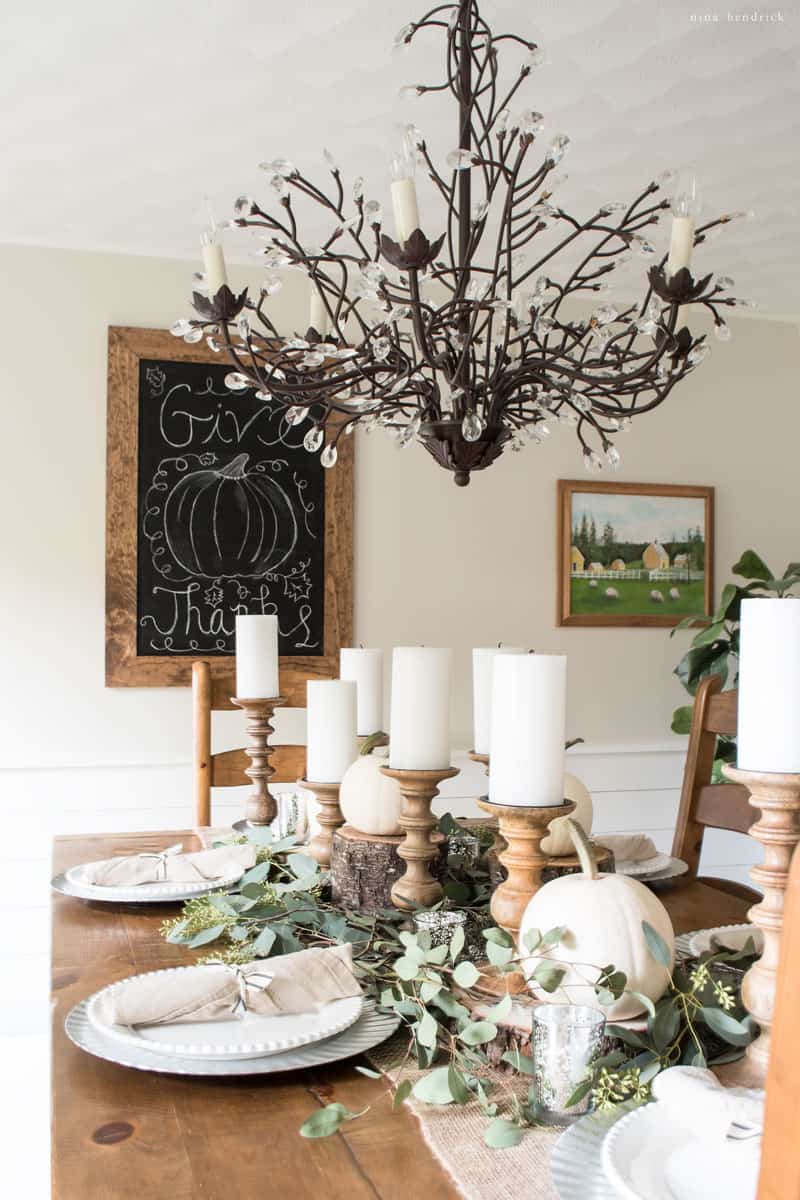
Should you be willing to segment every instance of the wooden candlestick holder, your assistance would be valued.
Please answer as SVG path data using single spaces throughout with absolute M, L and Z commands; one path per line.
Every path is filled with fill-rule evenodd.
M 320 830 L 309 843 L 308 850 L 312 857 L 323 867 L 329 867 L 331 862 L 332 841 L 335 830 L 345 823 L 339 805 L 340 782 L 325 783 L 301 780 L 299 786 L 314 793 L 321 806 L 317 818 Z
M 458 769 L 451 767 L 435 770 L 412 770 L 381 767 L 382 773 L 398 782 L 403 799 L 400 823 L 405 832 L 405 840 L 398 849 L 398 854 L 407 864 L 405 872 L 392 887 L 391 896 L 394 905 L 404 911 L 410 911 L 420 905 L 428 907 L 440 900 L 443 894 L 442 885 L 430 875 L 429 864 L 439 851 L 430 837 L 438 821 L 431 811 L 432 800 L 436 796 L 439 783 L 458 774 Z
M 521 806 L 496 804 L 481 798 L 478 802 L 482 810 L 499 819 L 499 830 L 507 845 L 498 855 L 508 872 L 508 878 L 498 886 L 492 897 L 490 911 L 495 922 L 509 933 L 516 943 L 523 915 L 529 901 L 542 885 L 542 871 L 549 861 L 547 856 L 541 852 L 541 842 L 547 834 L 550 822 L 559 817 L 567 816 L 575 810 L 574 802 L 567 800 L 556 806 Z
M 252 763 L 244 772 L 252 780 L 254 787 L 246 801 L 245 819 L 253 825 L 268 825 L 277 816 L 277 804 L 268 789 L 269 780 L 275 771 L 270 762 L 272 748 L 268 743 L 273 730 L 274 709 L 286 703 L 286 697 L 279 696 L 270 698 L 258 699 L 231 698 L 231 702 L 245 711 L 246 727 L 250 742 L 244 749 Z
M 490 757 L 488 754 L 478 753 L 473 750 L 466 753 L 470 760 L 481 764 L 484 766 L 486 775 L 489 776 L 490 764 Z
M 725 1081 L 764 1087 L 770 1054 L 772 1025 L 785 898 L 792 854 L 800 839 L 800 773 L 753 772 L 725 765 L 723 772 L 731 781 L 744 785 L 750 793 L 750 804 L 761 812 L 760 819 L 749 829 L 749 835 L 764 847 L 764 863 L 751 868 L 751 878 L 764 892 L 763 900 L 749 910 L 748 917 L 764 934 L 764 951 L 743 978 L 741 992 L 743 1005 L 760 1027 L 760 1035 L 746 1049 L 744 1060 L 725 1068 Z

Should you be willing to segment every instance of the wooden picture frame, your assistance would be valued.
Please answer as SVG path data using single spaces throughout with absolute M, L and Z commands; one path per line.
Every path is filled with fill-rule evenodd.
M 108 336 L 107 475 L 106 510 L 106 687 L 190 687 L 193 660 L 206 657 L 202 651 L 175 656 L 137 653 L 137 579 L 139 543 L 138 503 L 139 401 L 140 359 L 221 365 L 224 359 L 202 344 L 191 345 L 163 330 L 110 326 Z M 341 438 L 337 465 L 324 475 L 324 629 L 322 654 L 280 657 L 280 690 L 291 706 L 304 707 L 306 680 L 338 677 L 340 646 L 352 644 L 353 610 L 353 560 L 354 438 Z M 214 707 L 230 707 L 229 698 L 234 695 L 234 655 L 210 655 Z
M 558 529 L 557 624 L 561 626 L 591 626 L 673 627 L 688 616 L 695 616 L 699 622 L 713 614 L 714 516 L 714 487 L 677 485 L 599 482 L 588 480 L 559 480 L 557 486 Z M 576 502 L 581 497 L 598 497 L 584 503 L 582 514 L 596 507 L 598 514 L 617 509 L 624 529 L 648 521 L 653 513 L 652 524 L 664 523 L 665 530 L 654 529 L 652 540 L 640 537 L 624 542 L 632 557 L 640 546 L 641 559 L 622 557 L 623 543 L 608 536 L 606 545 L 614 556 L 608 564 L 599 559 L 587 563 L 573 536 Z M 701 537 L 688 528 L 685 543 L 670 536 L 683 530 L 670 528 L 672 514 L 693 513 L 702 512 Z M 674 505 L 643 504 L 636 507 L 632 501 L 636 498 L 679 501 Z M 664 542 L 670 547 L 683 547 L 671 557 Z M 614 531 L 611 517 L 605 521 L 613 535 Z M 695 563 L 702 550 L 702 570 Z

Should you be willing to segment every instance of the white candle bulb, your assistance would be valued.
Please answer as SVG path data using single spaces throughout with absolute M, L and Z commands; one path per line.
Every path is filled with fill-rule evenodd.
M 494 659 L 498 655 L 521 654 L 525 651 L 520 647 L 498 645 L 490 648 L 473 648 L 473 751 L 478 754 L 489 754 L 490 748 L 492 683 L 492 671 Z
M 324 300 L 317 286 L 312 283 L 311 287 L 309 317 L 309 324 L 323 339 L 328 332 L 330 327 L 329 313 Z
M 418 647 L 397 647 L 393 652 L 391 696 L 390 749 L 389 766 L 398 769 L 421 770 L 437 770 L 449 768 L 451 762 L 450 713 L 452 666 L 452 650 L 444 648 Z
M 240 614 L 235 617 L 236 681 L 236 696 L 241 699 L 263 699 L 277 697 L 279 693 L 279 671 L 278 618 L 273 615 L 260 615 Z
M 340 782 L 346 770 L 359 757 L 356 730 L 356 683 L 348 680 L 317 680 L 307 682 L 307 753 L 306 776 L 309 782 Z
M 684 172 L 679 175 L 671 205 L 673 217 L 670 240 L 670 245 L 666 267 L 666 275 L 669 280 L 680 269 L 690 267 L 694 243 L 695 224 L 701 211 L 702 199 L 700 187 L 696 176 L 690 172 Z
M 212 229 L 204 234 L 201 240 L 202 255 L 209 297 L 213 298 L 222 286 L 228 284 L 223 246 L 217 235 L 216 228 Z
M 495 656 L 493 663 L 493 682 L 489 788 L 490 802 L 503 805 L 548 806 L 563 804 L 566 713 L 566 657 L 535 654 Z
M 370 735 L 383 729 L 383 651 L 377 648 L 360 648 L 341 648 L 340 653 L 340 678 L 355 681 L 357 688 L 357 731 L 359 735 Z
M 416 149 L 404 137 L 402 152 L 393 158 L 391 165 L 392 182 L 391 187 L 391 195 L 396 233 L 399 242 L 403 245 L 420 224 L 416 188 L 414 177 L 416 162 Z
M 800 772 L 800 599 L 751 598 L 741 603 L 738 705 L 737 764 L 743 770 L 763 772 L 790 773 Z

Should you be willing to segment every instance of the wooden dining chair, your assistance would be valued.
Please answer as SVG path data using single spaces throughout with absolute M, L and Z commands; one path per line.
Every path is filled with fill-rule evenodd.
M 251 761 L 242 747 L 212 754 L 211 745 L 212 712 L 237 709 L 229 697 L 232 689 L 231 680 L 213 676 L 208 661 L 195 661 L 192 668 L 193 708 L 193 750 L 194 818 L 196 826 L 205 827 L 211 825 L 211 787 L 241 786 L 249 782 L 245 772 Z M 269 783 L 294 783 L 304 777 L 306 749 L 303 745 L 275 745 L 270 761 L 275 771 Z
M 679 808 L 672 850 L 672 855 L 688 863 L 691 877 L 697 878 L 705 828 L 714 828 L 747 834 L 757 815 L 748 800 L 749 792 L 742 785 L 731 783 L 711 784 L 718 735 L 735 736 L 737 728 L 737 690 L 722 691 L 723 679 L 715 675 L 702 680 L 696 692 Z M 754 903 L 761 899 L 760 893 L 742 883 L 713 877 L 700 877 L 701 882 Z
M 800 1150 L 797 1135 L 800 1124 L 800 1025 L 797 1018 L 797 998 L 800 993 L 800 852 L 795 850 L 786 896 L 777 978 L 776 999 L 771 1034 L 771 1054 L 767 1076 L 765 1120 L 758 1194 L 758 1200 L 797 1200 L 800 1195 Z

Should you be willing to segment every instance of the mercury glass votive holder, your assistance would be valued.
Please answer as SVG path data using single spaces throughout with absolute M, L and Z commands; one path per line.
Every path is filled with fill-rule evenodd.
M 468 917 L 467 912 L 462 910 L 437 909 L 417 911 L 412 918 L 416 933 L 426 932 L 430 935 L 431 947 L 448 943 L 457 929 L 461 928 L 464 932 L 466 938 Z
M 578 1103 L 568 1107 L 567 1103 L 579 1084 L 585 1080 L 592 1063 L 601 1053 L 606 1021 L 602 1013 L 588 1006 L 541 1004 L 534 1008 L 532 1022 L 533 1081 L 539 1110 L 537 1118 L 545 1124 L 558 1125 L 568 1124 L 587 1112 L 591 1105 L 591 1097 L 588 1093 Z

